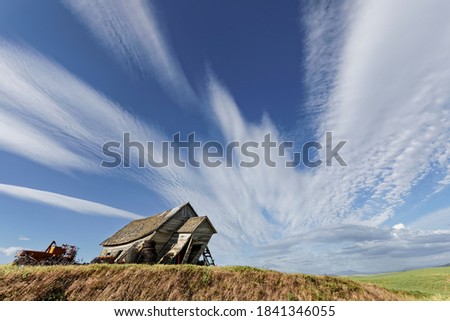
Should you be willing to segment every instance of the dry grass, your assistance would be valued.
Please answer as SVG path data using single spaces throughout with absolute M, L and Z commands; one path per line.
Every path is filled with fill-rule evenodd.
M 175 266 L 111 265 L 62 266 L 42 267 L 15 267 L 11 265 L 0 266 L 0 300 L 165 300 L 245 300 L 277 301 L 282 300 L 402 300 L 411 299 L 406 294 L 396 293 L 373 285 L 363 284 L 347 279 L 324 276 L 314 276 L 298 274 L 289 274 L 246 267 L 204 267 L 187 265 Z

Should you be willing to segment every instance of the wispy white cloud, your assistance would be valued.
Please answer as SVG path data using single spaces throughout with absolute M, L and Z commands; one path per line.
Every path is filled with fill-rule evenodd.
M 2 108 L 0 122 L 0 148 L 12 153 L 14 153 L 42 164 L 47 165 L 51 163 L 55 166 L 64 169 L 68 168 L 88 170 L 88 161 L 81 156 L 76 154 L 62 145 L 54 139 L 47 133 L 31 125 L 25 121 L 13 115 Z M 51 149 L 52 153 L 48 153 Z
M 7 256 L 10 256 L 14 255 L 17 251 L 24 249 L 21 247 L 10 247 L 6 248 L 0 247 L 0 253 L 2 253 Z
M 335 81 L 341 57 L 339 53 L 341 52 L 345 44 L 342 40 L 348 32 L 349 26 L 352 19 L 353 7 L 358 3 L 355 1 L 341 1 L 337 2 L 322 0 L 300 4 L 300 15 L 302 27 L 305 31 L 306 42 L 304 67 L 306 71 L 305 76 L 305 80 L 308 90 L 308 97 L 307 104 L 302 109 L 301 122 L 303 126 L 317 126 L 316 118 L 326 111 L 332 93 L 335 85 Z
M 62 66 L 29 47 L 0 39 L 0 125 L 0 149 L 13 153 L 56 170 L 69 171 L 73 170 L 104 175 L 120 175 L 128 179 L 137 181 L 157 190 L 162 186 L 169 186 L 174 190 L 181 189 L 191 174 L 181 168 L 168 167 L 156 170 L 150 168 L 139 170 L 132 168 L 124 170 L 120 168 L 108 170 L 101 167 L 103 144 L 109 141 L 121 142 L 125 131 L 131 133 L 132 140 L 142 142 L 153 141 L 156 145 L 166 139 L 160 131 L 140 121 L 121 107 L 108 99 L 72 74 Z M 160 159 L 160 150 L 156 148 L 154 157 Z
M 13 185 L 0 184 L 0 193 L 27 201 L 44 204 L 68 210 L 82 214 L 87 214 L 114 217 L 119 217 L 129 219 L 138 219 L 143 218 L 143 216 L 123 210 L 115 208 L 102 204 L 68 196 L 60 194 Z
M 112 53 L 122 62 L 129 67 L 137 68 L 143 74 L 153 73 L 164 89 L 168 92 L 171 97 L 176 97 L 181 104 L 192 104 L 195 100 L 195 94 L 178 60 L 162 32 L 162 28 L 156 13 L 150 2 L 142 0 L 129 1 L 81 0 L 67 0 L 63 2 L 83 23 L 102 45 Z
M 75 170 L 91 172 L 101 172 L 101 148 L 104 143 L 110 141 L 120 141 L 124 132 L 132 132 L 135 138 L 145 142 L 146 139 L 161 140 L 160 133 L 149 126 L 144 125 L 120 106 L 109 100 L 76 77 L 60 65 L 48 59 L 31 48 L 0 39 L 0 148 L 53 168 L 63 170 Z
M 343 155 L 349 165 L 349 169 L 331 168 L 318 172 L 317 178 L 319 182 L 326 179 L 330 184 L 322 190 L 326 201 L 333 205 L 332 213 L 339 213 L 345 217 L 348 213 L 360 213 L 359 219 L 371 224 L 379 224 L 392 216 L 396 208 L 404 203 L 404 199 L 419 182 L 430 173 L 437 171 L 446 172 L 448 163 L 448 140 L 450 129 L 449 106 L 450 63 L 443 53 L 450 49 L 450 41 L 436 34 L 436 30 L 448 35 L 450 24 L 442 13 L 448 9 L 446 1 L 436 1 L 434 7 L 416 0 L 408 4 L 407 9 L 400 2 L 384 1 L 361 1 L 345 7 L 343 20 L 349 21 L 344 33 L 334 38 L 330 46 L 339 49 L 333 53 L 338 57 L 332 60 L 334 75 L 327 79 L 327 98 L 317 135 L 321 136 L 326 131 L 332 131 L 336 140 L 349 140 Z M 309 45 L 316 52 L 327 52 L 328 44 L 321 38 L 309 37 Z M 309 69 L 320 68 L 314 74 L 327 74 L 328 65 L 311 60 Z M 318 20 L 325 13 L 313 15 L 317 23 L 325 24 L 324 29 L 331 29 L 336 22 L 332 20 Z M 315 11 L 331 10 L 333 5 L 325 6 L 315 6 Z M 356 215 L 351 215 L 347 221 L 352 222 Z
M 21 241 L 30 241 L 31 239 L 22 235 L 20 236 L 19 236 L 18 240 Z

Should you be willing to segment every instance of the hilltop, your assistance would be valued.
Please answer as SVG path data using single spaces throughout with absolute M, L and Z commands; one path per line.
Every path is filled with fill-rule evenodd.
M 358 283 L 349 279 L 326 276 L 316 276 L 300 274 L 290 274 L 248 267 L 205 267 L 189 265 L 156 265 L 152 266 L 140 265 L 95 265 L 30 267 L 17 267 L 10 265 L 0 266 L 0 300 L 169 300 L 364 300 L 403 300 L 412 298 L 404 294 L 396 293 L 374 285 Z

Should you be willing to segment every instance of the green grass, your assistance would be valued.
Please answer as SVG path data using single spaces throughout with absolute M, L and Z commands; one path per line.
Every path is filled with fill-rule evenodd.
M 441 267 L 437 268 L 432 268 L 391 273 L 363 276 L 356 276 L 350 277 L 352 280 L 379 285 L 388 289 L 396 291 L 404 291 L 414 296 L 418 299 L 425 300 L 450 300 L 450 267 Z

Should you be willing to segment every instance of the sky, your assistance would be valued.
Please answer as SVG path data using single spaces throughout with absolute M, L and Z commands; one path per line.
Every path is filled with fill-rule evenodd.
M 132 220 L 149 216 L 190 201 L 199 215 L 207 215 L 218 231 L 209 244 L 218 265 L 248 265 L 284 271 L 325 274 L 382 272 L 450 264 L 450 52 L 450 2 L 442 0 L 422 1 L 379 0 L 355 1 L 220 1 L 200 0 L 130 1 L 76 0 L 54 1 L 0 1 L 0 264 L 9 263 L 20 248 L 45 249 L 52 240 L 79 246 L 78 260 L 88 262 L 100 253 L 100 243 Z M 103 153 L 105 142 L 123 142 L 124 133 L 128 133 L 132 141 L 159 146 L 178 135 L 185 141 L 191 133 L 201 143 L 259 142 L 252 155 L 262 159 L 266 155 L 261 144 L 268 133 L 276 146 L 290 141 L 294 146 L 284 155 L 269 153 L 277 166 L 262 162 L 249 168 L 241 165 L 250 155 L 236 153 L 230 158 L 232 166 L 179 166 L 171 160 L 166 167 L 140 166 L 136 147 L 132 152 L 128 163 L 113 168 L 100 165 L 112 159 Z M 325 147 L 327 134 L 331 132 L 334 146 L 343 141 L 339 154 L 346 166 L 332 159 L 331 166 L 284 166 L 305 143 L 315 142 Z M 326 159 L 325 148 L 311 151 L 311 159 Z M 162 148 L 155 148 L 152 155 L 157 159 L 163 156 Z M 194 154 L 202 160 L 204 148 Z

